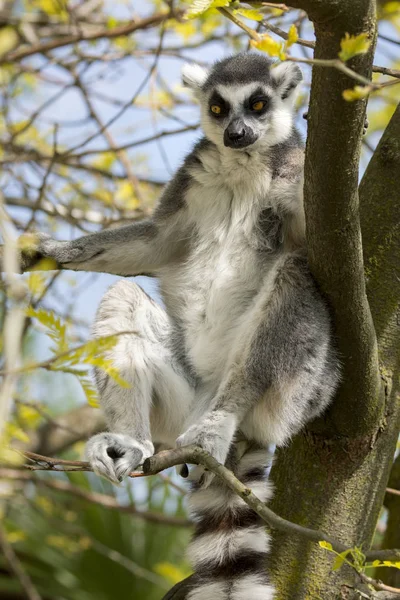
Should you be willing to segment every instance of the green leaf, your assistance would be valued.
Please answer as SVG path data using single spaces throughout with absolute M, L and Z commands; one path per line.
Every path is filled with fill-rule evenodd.
M 277 41 L 269 35 L 267 34 L 260 36 L 260 40 L 251 40 L 250 45 L 257 49 L 265 52 L 271 56 L 275 56 L 283 58 L 283 43 Z
M 343 564 L 346 560 L 347 555 L 352 553 L 352 549 L 348 549 L 343 552 L 337 555 L 333 564 L 332 568 L 334 571 L 339 569 Z
M 56 344 L 51 350 L 56 354 L 64 353 L 68 348 L 66 328 L 66 324 L 62 324 L 61 319 L 52 311 L 47 311 L 41 308 L 39 309 L 35 309 L 31 306 L 26 309 L 27 316 L 37 319 L 40 323 L 48 329 L 47 334 Z
M 320 547 L 326 549 L 330 551 L 333 551 L 333 548 L 331 543 L 324 541 L 320 541 L 318 542 Z
M 15 29 L 10 26 L 6 26 L 0 30 L 0 57 L 14 49 L 17 45 L 19 41 L 18 35 Z
M 341 50 L 339 53 L 339 58 L 345 62 L 355 56 L 359 54 L 363 54 L 367 52 L 369 48 L 371 43 L 369 39 L 367 33 L 362 33 L 356 36 L 350 36 L 347 32 L 344 37 L 341 41 Z
M 99 404 L 98 395 L 96 390 L 91 381 L 85 378 L 80 378 L 79 380 L 86 397 L 88 404 L 96 409 L 100 406 Z
M 298 34 L 298 30 L 294 24 L 292 24 L 288 32 L 288 37 L 286 45 L 287 49 L 288 48 L 297 42 L 298 38 L 299 38 Z
M 256 21 L 261 21 L 264 19 L 265 15 L 254 9 L 238 8 L 240 9 L 233 10 L 234 14 L 238 14 L 248 19 Z
M 185 15 L 185 18 L 189 19 L 190 18 L 195 18 L 201 15 L 211 8 L 216 8 L 229 6 L 231 0 L 194 0 L 194 1 L 188 11 Z
M 372 88 L 369 86 L 356 86 L 353 88 L 347 89 L 342 92 L 343 97 L 346 101 L 351 102 L 364 98 L 370 94 Z

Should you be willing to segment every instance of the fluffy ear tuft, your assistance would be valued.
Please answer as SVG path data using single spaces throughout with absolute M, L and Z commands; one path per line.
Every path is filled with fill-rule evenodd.
M 289 62 L 284 62 L 279 64 L 271 69 L 271 76 L 279 94 L 280 94 L 283 101 L 291 97 L 295 98 L 295 93 L 303 77 L 301 70 L 296 64 Z
M 198 65 L 186 63 L 182 69 L 182 80 L 184 85 L 190 88 L 194 91 L 199 90 L 205 82 L 208 75 L 208 71 L 204 68 Z

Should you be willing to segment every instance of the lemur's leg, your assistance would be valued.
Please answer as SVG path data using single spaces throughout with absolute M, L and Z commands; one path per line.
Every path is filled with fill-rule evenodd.
M 112 360 L 121 377 L 129 383 L 130 387 L 122 387 L 98 368 L 95 373 L 102 407 L 111 433 L 101 433 L 91 438 L 87 445 L 87 456 L 95 471 L 113 481 L 119 481 L 154 452 L 153 440 L 173 444 L 189 411 L 194 391 L 169 346 L 171 324 L 165 311 L 148 297 L 146 293 L 136 284 L 122 279 L 108 290 L 101 302 L 94 326 L 94 336 L 100 337 L 125 331 L 133 332 L 120 336 L 116 345 L 110 350 L 108 358 Z
M 328 312 L 319 295 L 307 267 L 305 259 L 294 253 L 283 255 L 269 275 L 253 304 L 247 311 L 238 327 L 236 341 L 232 346 L 225 374 L 210 410 L 199 423 L 193 423 L 177 441 L 178 445 L 198 444 L 212 453 L 220 462 L 224 462 L 235 432 L 241 430 L 245 437 L 262 444 L 273 443 L 281 446 L 308 421 L 322 412 L 332 397 L 338 383 L 338 364 L 332 345 Z

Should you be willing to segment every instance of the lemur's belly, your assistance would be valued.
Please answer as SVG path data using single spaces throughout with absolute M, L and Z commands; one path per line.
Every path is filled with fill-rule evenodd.
M 192 276 L 185 278 L 189 285 L 182 287 L 181 302 L 182 309 L 181 316 L 183 323 L 187 357 L 198 374 L 205 381 L 217 380 L 219 382 L 228 362 L 231 349 L 234 345 L 241 318 L 252 301 L 261 284 L 262 275 L 256 267 L 256 259 L 251 248 L 233 242 L 220 245 L 215 243 L 197 249 L 196 254 L 186 265 L 187 272 Z

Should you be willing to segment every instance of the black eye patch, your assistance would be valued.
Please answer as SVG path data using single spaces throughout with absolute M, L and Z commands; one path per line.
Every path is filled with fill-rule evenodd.
M 217 118 L 224 117 L 228 114 L 230 109 L 230 105 L 221 95 L 216 92 L 214 92 L 211 96 L 209 100 L 209 110 L 211 115 Z
M 268 110 L 270 106 L 270 97 L 266 95 L 264 91 L 260 88 L 255 91 L 244 103 L 244 107 L 247 113 L 253 116 L 259 116 L 265 114 Z

